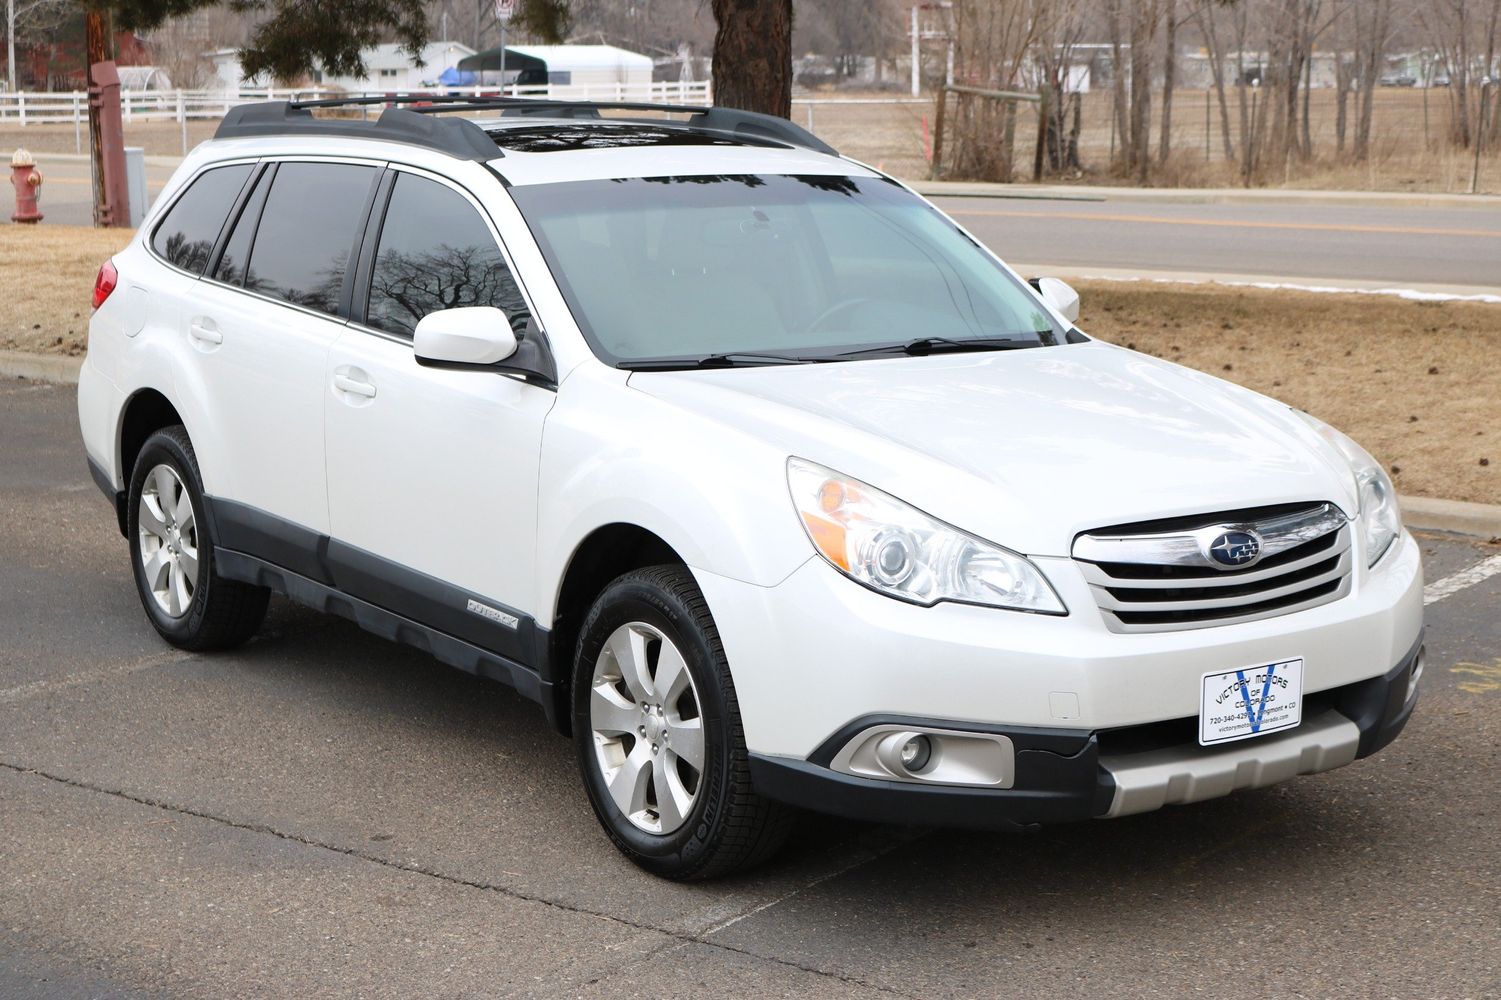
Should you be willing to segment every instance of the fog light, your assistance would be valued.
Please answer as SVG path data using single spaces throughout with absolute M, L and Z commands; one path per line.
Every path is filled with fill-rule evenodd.
M 900 761 L 903 768 L 909 772 L 919 772 L 927 765 L 931 758 L 932 747 L 930 739 L 925 735 L 918 734 L 913 736 L 902 745 L 900 751 Z
M 1410 703 L 1418 694 L 1419 682 L 1424 672 L 1426 664 L 1426 649 L 1421 647 L 1410 672 L 1405 701 Z

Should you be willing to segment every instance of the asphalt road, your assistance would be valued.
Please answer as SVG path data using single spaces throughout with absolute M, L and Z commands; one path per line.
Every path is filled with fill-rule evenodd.
M 934 199 L 1008 261 L 1023 264 L 1029 272 L 1048 267 L 1091 267 L 1142 274 L 1193 273 L 1288 278 L 1307 282 L 1376 281 L 1400 287 L 1430 284 L 1501 293 L 1501 213 L 1493 208 L 1414 207 L 1338 204 L 1155 204 L 1113 200 L 1090 202 L 959 197 Z M 39 161 L 45 176 L 41 209 L 52 224 L 88 225 L 91 220 L 88 162 L 41 157 Z M 155 161 L 147 165 L 148 188 L 154 198 L 173 170 Z
M 786 854 L 761 871 L 724 883 L 683 887 L 649 878 L 618 857 L 597 827 L 576 779 L 571 751 L 518 696 L 279 600 L 262 635 L 237 652 L 201 657 L 167 648 L 149 628 L 130 584 L 125 545 L 84 467 L 69 388 L 0 381 L 0 997 L 816 996 L 972 997 L 1498 997 L 1501 988 L 1501 574 L 1431 605 L 1424 700 L 1404 737 L 1380 755 L 1338 771 L 1201 805 L 1022 836 L 867 826 L 809 819 Z M 1430 581 L 1473 566 L 1497 552 L 1458 540 L 1423 540 Z
M 1148 272 L 1193 272 L 1288 278 L 1309 282 L 1374 281 L 1405 287 L 1421 284 L 1468 286 L 1501 294 L 1501 212 L 1493 208 L 1425 207 L 1337 204 L 1150 204 L 1121 201 L 1087 202 L 945 197 L 933 200 L 1005 259 L 1016 262 Z

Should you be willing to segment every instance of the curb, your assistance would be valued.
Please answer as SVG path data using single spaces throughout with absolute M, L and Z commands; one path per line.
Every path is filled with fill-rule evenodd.
M 56 355 L 42 355 L 19 351 L 0 351 L 0 376 L 18 377 L 62 384 L 77 384 L 83 361 L 83 357 L 71 357 Z
M 1404 516 L 1404 524 L 1410 529 L 1450 532 L 1489 539 L 1501 537 L 1501 505 L 1494 505 L 1420 497 L 1400 496 L 1399 500 Z M 83 360 L 78 358 L 29 354 L 17 351 L 0 351 L 0 376 L 24 378 L 61 384 L 77 384 Z
M 1399 501 L 1402 510 L 1404 524 L 1410 529 L 1440 531 L 1475 536 L 1488 540 L 1501 538 L 1501 505 L 1485 504 L 1420 497 L 1400 496 Z

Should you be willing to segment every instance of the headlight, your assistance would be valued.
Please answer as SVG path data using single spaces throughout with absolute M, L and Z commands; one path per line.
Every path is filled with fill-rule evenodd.
M 1369 566 L 1375 565 L 1402 530 L 1401 517 L 1395 487 L 1381 465 L 1367 452 L 1348 436 L 1303 411 L 1293 411 L 1340 452 L 1349 463 L 1359 495 L 1358 517 L 1363 537 Z
M 1066 609 L 1039 570 L 1025 557 L 962 532 L 873 487 L 802 459 L 790 458 L 787 466 L 791 495 L 809 539 L 823 558 L 854 580 L 891 597 L 927 606 L 944 600 L 1051 614 L 1066 614 Z

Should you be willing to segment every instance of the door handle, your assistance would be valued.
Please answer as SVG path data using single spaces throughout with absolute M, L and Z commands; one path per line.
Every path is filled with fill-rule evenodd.
M 190 322 L 189 331 L 190 338 L 202 345 L 215 345 L 222 344 L 224 338 L 209 319 L 197 318 Z
M 377 393 L 376 387 L 371 383 L 340 372 L 336 372 L 333 379 L 334 388 L 338 391 L 367 398 L 374 398 Z

